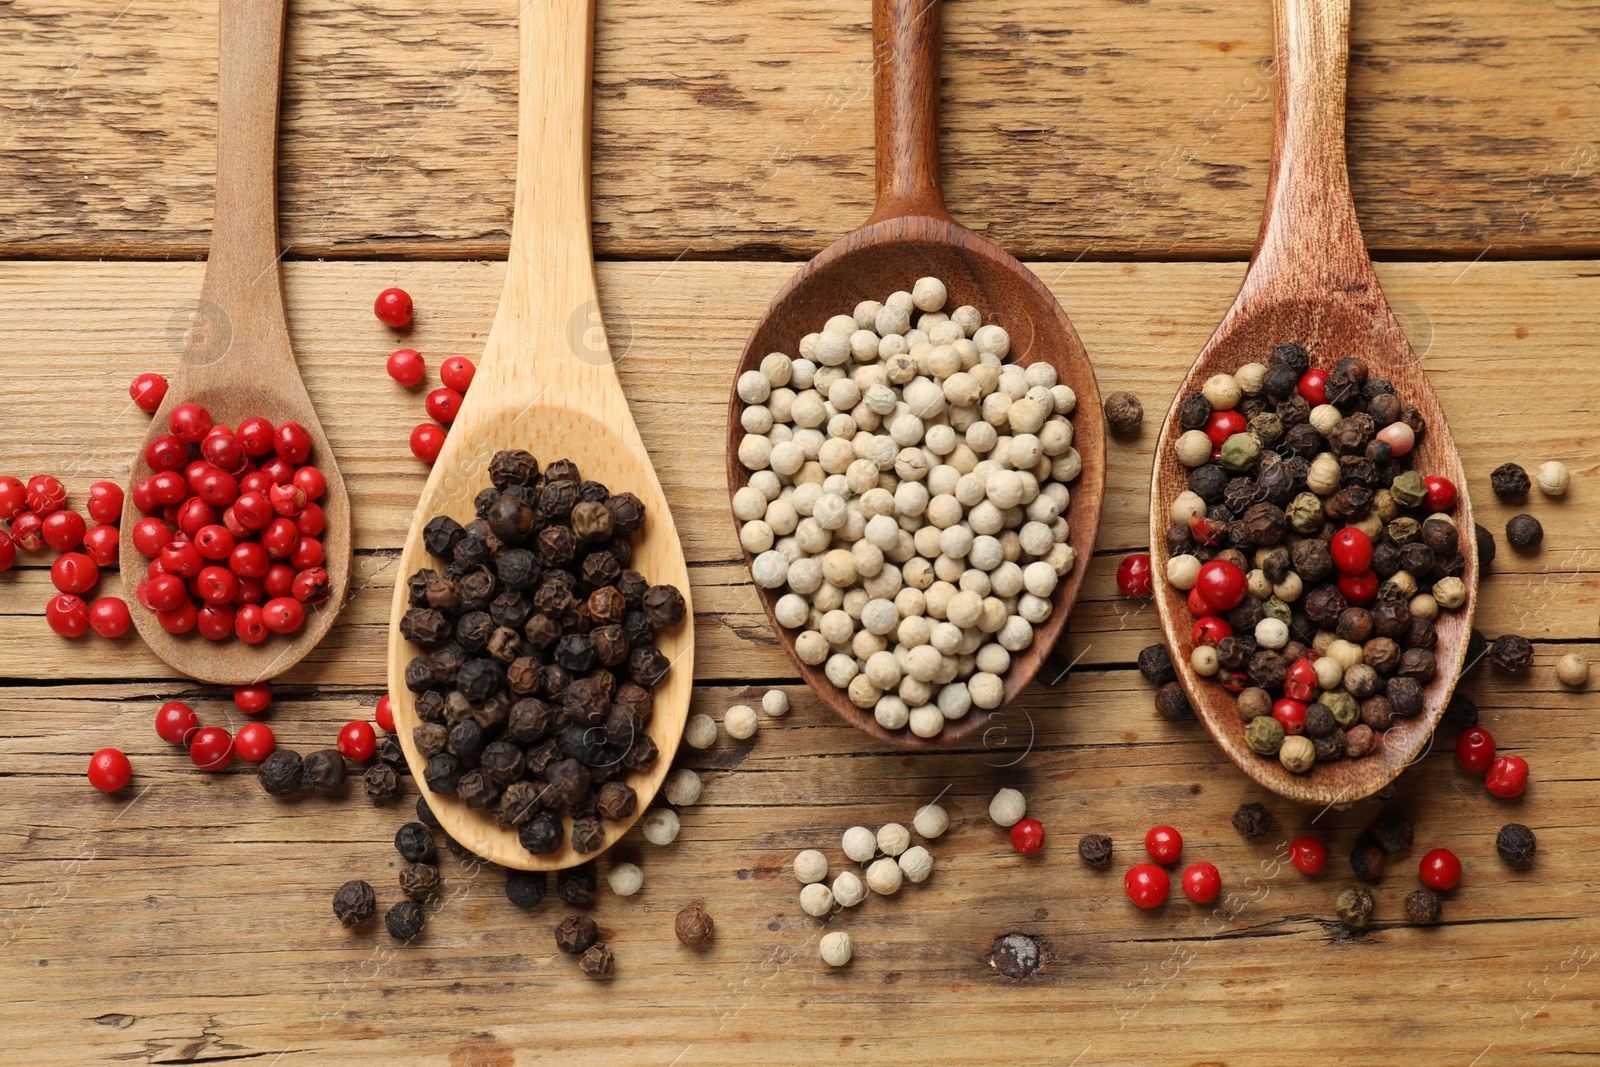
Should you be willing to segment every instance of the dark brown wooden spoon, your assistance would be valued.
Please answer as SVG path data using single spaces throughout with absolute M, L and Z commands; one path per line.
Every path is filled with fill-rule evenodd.
M 938 171 L 940 0 L 874 0 L 876 155 L 876 204 L 868 222 L 819 253 L 779 292 L 751 336 L 734 377 L 756 367 L 769 351 L 795 352 L 799 340 L 835 314 L 848 313 L 859 301 L 910 288 L 917 277 L 934 276 L 946 282 L 950 306 L 971 305 L 1011 333 L 1011 363 L 1049 362 L 1077 395 L 1073 444 L 1082 457 L 1082 473 L 1072 485 L 1068 517 L 1077 562 L 1053 593 L 1054 610 L 1027 650 L 1014 656 L 1004 680 L 1003 707 L 1035 677 L 1040 665 L 1058 640 L 1078 593 L 1093 549 L 1104 493 L 1104 447 L 1100 397 L 1092 367 L 1067 316 L 1043 282 L 1003 249 L 954 222 L 945 208 Z M 945 744 L 977 732 L 993 713 L 975 710 L 947 724 L 938 735 L 922 739 L 907 729 L 888 731 L 828 681 L 821 669 L 802 663 L 794 650 L 795 635 L 776 622 L 774 592 L 756 588 L 780 641 L 807 682 L 843 720 L 882 740 L 914 749 Z M 735 390 L 729 405 L 727 458 L 730 496 L 749 481 L 736 455 L 744 434 L 740 418 L 742 405 Z
M 1349 0 L 1275 0 L 1278 69 L 1275 143 L 1266 207 L 1257 247 L 1236 300 L 1186 376 L 1161 430 L 1152 477 L 1150 531 L 1158 609 L 1166 642 L 1194 709 L 1218 743 L 1251 779 L 1287 798 L 1314 804 L 1346 803 L 1377 792 L 1419 756 L 1439 721 L 1463 664 L 1476 599 L 1478 564 L 1467 482 L 1444 414 L 1419 361 L 1382 292 L 1361 235 L 1348 183 L 1344 139 Z M 1424 711 L 1411 720 L 1395 719 L 1376 751 L 1360 759 L 1321 763 L 1300 776 L 1249 749 L 1234 696 L 1212 681 L 1198 677 L 1190 665 L 1192 620 L 1184 593 L 1167 584 L 1165 538 L 1172 500 L 1186 487 L 1187 470 L 1176 458 L 1174 444 L 1181 432 L 1177 404 L 1215 373 L 1232 372 L 1249 361 L 1266 362 L 1274 346 L 1293 340 L 1307 347 L 1314 366 L 1329 367 L 1340 357 L 1357 356 L 1367 361 L 1372 377 L 1391 380 L 1403 400 L 1418 407 L 1427 423 L 1413 453 L 1417 471 L 1451 478 L 1460 493 L 1456 512 L 1468 597 L 1464 609 L 1440 612 L 1437 622 L 1437 677 L 1424 688 Z
M 181 672 L 206 682 L 237 686 L 270 678 L 299 662 L 326 634 L 343 605 L 351 561 L 351 518 L 345 484 L 297 368 L 286 323 L 279 260 L 276 191 L 277 126 L 286 0 L 221 0 L 218 77 L 218 154 L 213 231 L 198 313 L 186 336 L 182 359 L 146 439 L 134 457 L 128 485 L 151 474 L 143 445 L 168 432 L 169 411 L 182 402 L 204 405 L 215 423 L 236 427 L 247 417 L 262 416 L 277 425 L 298 421 L 312 438 L 311 460 L 326 477 L 326 492 L 319 502 L 327 517 L 322 539 L 330 587 L 326 602 L 308 609 L 300 631 L 252 645 L 236 638 L 214 643 L 193 630 L 176 636 L 163 629 L 154 615 L 137 602 L 136 589 L 149 563 L 132 544 L 132 527 L 142 516 L 126 493 L 119 561 L 127 600 L 140 635 L 159 657 Z

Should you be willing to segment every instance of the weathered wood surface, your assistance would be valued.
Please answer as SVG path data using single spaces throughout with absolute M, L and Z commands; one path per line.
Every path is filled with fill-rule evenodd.
M 1024 258 L 1243 259 L 1254 242 L 1270 145 L 1271 20 L 1268 4 L 1022 0 L 982 3 L 950 3 L 946 17 L 942 144 L 947 199 L 956 217 Z M 840 0 L 730 5 L 712 0 L 607 0 L 599 5 L 593 151 L 595 243 L 602 258 L 808 257 L 867 216 L 872 186 L 869 6 Z M 1356 0 L 1352 17 L 1349 137 L 1354 194 L 1369 243 L 1381 253 L 1502 258 L 1596 253 L 1600 248 L 1600 97 L 1592 75 L 1600 25 L 1594 0 L 1531 4 L 1524 0 Z M 291 4 L 281 152 L 282 231 L 290 256 L 505 257 L 515 153 L 515 7 L 510 0 L 423 4 L 410 0 L 297 0 Z M 0 6 L 6 61 L 0 101 L 2 256 L 199 258 L 208 241 L 214 159 L 216 4 L 201 0 L 127 4 L 127 0 L 13 0 Z
M 1455 765 L 1447 739 L 1398 781 L 1396 803 L 1416 820 L 1419 841 L 1377 888 L 1379 929 L 1352 941 L 1328 924 L 1351 842 L 1377 806 L 1321 813 L 1269 798 L 1228 764 L 1197 723 L 1163 723 L 1130 662 L 1157 635 L 1153 611 L 1117 598 L 1111 574 L 1120 555 L 1143 544 L 1153 416 L 1136 442 L 1113 442 L 1101 544 L 1072 623 L 1067 654 L 1082 659 L 1060 689 L 1035 688 L 993 729 L 958 750 L 907 756 L 840 725 L 791 675 L 739 566 L 721 473 L 720 416 L 743 336 L 794 264 L 602 264 L 599 284 L 625 389 L 684 536 L 698 613 L 696 710 L 716 714 L 779 683 L 794 696 L 793 715 L 765 722 L 756 740 L 682 755 L 707 781 L 676 845 L 657 850 L 632 832 L 614 857 L 643 864 L 647 888 L 630 901 L 602 892 L 594 913 L 619 955 L 616 980 L 594 986 L 553 950 L 549 930 L 568 910 L 552 899 L 530 916 L 504 902 L 498 874 L 445 859 L 446 895 L 419 944 L 397 947 L 379 930 L 345 933 L 328 912 L 331 890 L 348 876 L 369 877 L 385 905 L 397 899 L 390 835 L 404 816 L 358 796 L 273 803 L 244 768 L 204 777 L 149 728 L 160 701 L 186 693 L 206 721 L 239 725 L 223 690 L 185 683 L 132 642 L 59 641 L 42 624 L 48 578 L 37 556 L 0 579 L 0 1028 L 32 1063 L 187 1061 L 724 1064 L 760 1062 L 1281 1063 L 1288 1047 L 1312 1061 L 1505 1064 L 1560 1063 L 1592 1050 L 1599 950 L 1593 724 L 1600 698 L 1559 688 L 1551 664 L 1568 649 L 1596 657 L 1600 545 L 1594 512 L 1592 309 L 1600 303 L 1600 271 L 1586 262 L 1406 263 L 1378 267 L 1457 431 L 1482 522 L 1499 530 L 1512 512 L 1487 493 L 1487 472 L 1500 462 L 1563 458 L 1575 471 L 1567 498 L 1529 502 L 1548 530 L 1541 554 L 1502 553 L 1482 583 L 1480 626 L 1537 638 L 1537 664 L 1519 681 L 1479 668 L 1465 682 L 1504 751 L 1529 757 L 1535 782 L 1520 802 L 1497 802 Z M 370 317 L 371 293 L 404 284 L 422 309 L 408 341 L 431 359 L 480 350 L 501 285 L 502 263 L 289 263 L 285 272 L 293 344 L 354 496 L 357 592 L 328 641 L 281 681 L 270 721 L 282 742 L 306 750 L 370 709 L 383 687 L 383 630 L 395 555 L 425 473 L 403 444 L 423 405 L 381 373 L 395 338 Z M 93 479 L 119 476 L 146 420 L 123 389 L 135 371 L 172 366 L 169 325 L 199 289 L 200 264 L 0 263 L 2 472 L 60 472 L 77 499 Z M 1243 264 L 1034 264 L 1070 312 L 1106 389 L 1132 388 L 1157 412 L 1234 294 Z M 940 793 L 954 818 L 931 880 L 830 920 L 856 938 L 856 962 L 834 974 L 815 958 L 822 924 L 801 914 L 788 864 L 799 847 L 825 848 L 838 871 L 843 827 L 903 820 Z M 1230 897 L 1216 913 L 1176 899 L 1154 914 L 1135 913 L 1118 885 L 1148 826 L 1166 820 L 1186 834 L 1185 859 L 1216 862 Z M 1438 930 L 1398 923 L 1418 857 L 1434 845 L 1456 849 L 1468 871 Z M 985 812 L 1000 784 L 1021 786 L 1051 835 L 1042 856 L 1017 858 Z M 1050 939 L 1050 961 L 1024 983 L 996 976 L 984 960 L 992 939 L 1015 929 Z M 127 747 L 137 772 L 126 798 L 100 798 L 81 779 L 88 752 L 108 743 Z M 1512 873 L 1493 854 L 1493 832 L 1514 818 L 1540 834 L 1539 868 Z M 719 923 L 715 946 L 696 954 L 672 939 L 671 916 L 688 900 L 704 899 Z M 1309 880 L 1275 859 L 1289 838 L 1309 829 L 1332 843 L 1329 872 Z M 1244 800 L 1265 800 L 1278 822 L 1260 842 L 1239 839 L 1227 819 Z M 1118 842 L 1112 870 L 1089 871 L 1072 854 L 1078 834 L 1106 831 Z

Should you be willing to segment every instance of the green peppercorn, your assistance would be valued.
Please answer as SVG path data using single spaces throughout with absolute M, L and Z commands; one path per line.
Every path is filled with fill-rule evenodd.
M 1277 754 L 1284 740 L 1285 734 L 1283 727 L 1277 720 L 1269 715 L 1255 718 L 1249 722 L 1245 731 L 1247 743 L 1252 750 L 1264 756 L 1272 756 Z
M 1394 479 L 1390 491 L 1396 502 L 1406 507 L 1415 507 L 1420 505 L 1426 497 L 1427 490 L 1423 476 L 1415 471 L 1406 471 Z
M 1321 530 L 1324 520 L 1324 511 L 1321 499 L 1311 492 L 1304 492 L 1296 496 L 1290 503 L 1285 513 L 1289 524 L 1298 533 L 1309 535 Z
M 1361 886 L 1350 886 L 1340 892 L 1335 900 L 1336 913 L 1339 921 L 1352 932 L 1362 932 L 1370 922 L 1374 909 L 1374 899 L 1370 891 Z
M 1347 730 L 1355 726 L 1360 720 L 1360 706 L 1356 699 L 1348 692 L 1341 690 L 1323 692 L 1317 700 L 1332 713 L 1335 723 L 1341 728 Z
M 1225 469 L 1238 473 L 1248 472 L 1254 467 L 1261 450 L 1260 441 L 1249 432 L 1230 435 L 1220 448 L 1219 462 Z

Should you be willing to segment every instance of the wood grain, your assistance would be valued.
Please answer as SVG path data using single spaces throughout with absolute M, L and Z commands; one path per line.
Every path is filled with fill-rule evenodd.
M 1255 239 L 1271 144 L 1271 12 L 1266 3 L 1003 0 L 952 5 L 946 21 L 942 124 L 945 192 L 961 218 L 1023 259 L 1245 259 Z M 872 61 L 867 7 L 847 0 L 767 0 L 732 17 L 715 0 L 607 0 L 598 10 L 595 106 L 595 243 L 601 258 L 810 257 L 866 216 L 872 201 Z M 1349 123 L 1353 188 L 1367 239 L 1382 254 L 1509 257 L 1595 254 L 1600 245 L 1600 91 L 1590 74 L 1599 27 L 1587 2 L 1541 5 L 1532 18 L 1524 0 L 1355 0 Z M 506 257 L 514 169 L 516 5 L 503 0 L 466 0 L 443 8 L 407 0 L 297 0 L 291 5 L 281 152 L 283 233 L 289 256 Z M 17 0 L 4 6 L 9 76 L 0 87 L 0 138 L 9 179 L 0 188 L 7 256 L 202 258 L 209 239 L 215 94 L 216 4 L 206 0 L 127 5 L 126 0 Z

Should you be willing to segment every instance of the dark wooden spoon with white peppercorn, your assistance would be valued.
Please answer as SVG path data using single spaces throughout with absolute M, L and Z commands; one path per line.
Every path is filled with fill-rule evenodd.
M 1083 461 L 1066 514 L 1076 561 L 1052 593 L 1053 610 L 1025 650 L 1014 655 L 1004 677 L 1001 707 L 1031 682 L 1061 634 L 1082 583 L 1096 537 L 1104 492 L 1104 447 L 1098 386 L 1084 348 L 1060 304 L 1034 274 L 994 243 L 953 222 L 945 206 L 938 176 L 938 113 L 941 3 L 937 0 L 873 0 L 877 203 L 867 222 L 818 254 L 779 292 L 751 336 L 734 377 L 756 368 L 769 352 L 794 352 L 798 341 L 835 314 L 931 275 L 944 281 L 950 306 L 970 305 L 1010 333 L 1010 361 L 1023 366 L 1044 360 L 1077 395 L 1073 445 Z M 882 740 L 910 748 L 933 747 L 957 741 L 981 729 L 993 713 L 975 709 L 926 739 L 906 729 L 887 730 L 828 680 L 821 666 L 803 664 L 795 649 L 795 633 L 779 624 L 773 610 L 780 592 L 757 587 L 757 593 L 779 639 L 805 680 L 843 720 Z M 738 461 L 742 405 L 736 389 L 729 406 L 727 459 L 730 495 L 748 483 L 748 473 Z
M 1265 213 L 1255 254 L 1236 300 L 1186 376 L 1161 430 L 1152 477 L 1150 531 L 1158 611 L 1178 675 L 1196 712 L 1221 747 L 1254 780 L 1284 797 L 1313 804 L 1346 803 L 1371 794 L 1390 782 L 1424 750 L 1448 702 L 1464 660 L 1476 596 L 1478 561 L 1466 479 L 1444 414 L 1419 361 L 1382 292 L 1362 238 L 1348 182 L 1343 131 L 1348 47 L 1349 0 L 1275 0 L 1278 74 L 1275 141 Z M 1249 362 L 1265 362 L 1275 346 L 1293 341 L 1306 347 L 1313 365 L 1328 369 L 1343 356 L 1364 359 L 1372 377 L 1390 380 L 1402 400 L 1416 407 L 1427 424 L 1413 451 L 1415 470 L 1452 479 L 1460 495 L 1455 513 L 1467 598 L 1464 608 L 1440 612 L 1436 621 L 1436 677 L 1423 690 L 1423 711 L 1412 719 L 1395 719 L 1375 751 L 1360 758 L 1320 763 L 1298 775 L 1248 747 L 1236 697 L 1214 681 L 1198 676 L 1190 663 L 1192 618 L 1184 594 L 1166 581 L 1166 538 L 1172 502 L 1187 486 L 1187 469 L 1176 456 L 1181 402 L 1217 373 L 1230 374 Z

